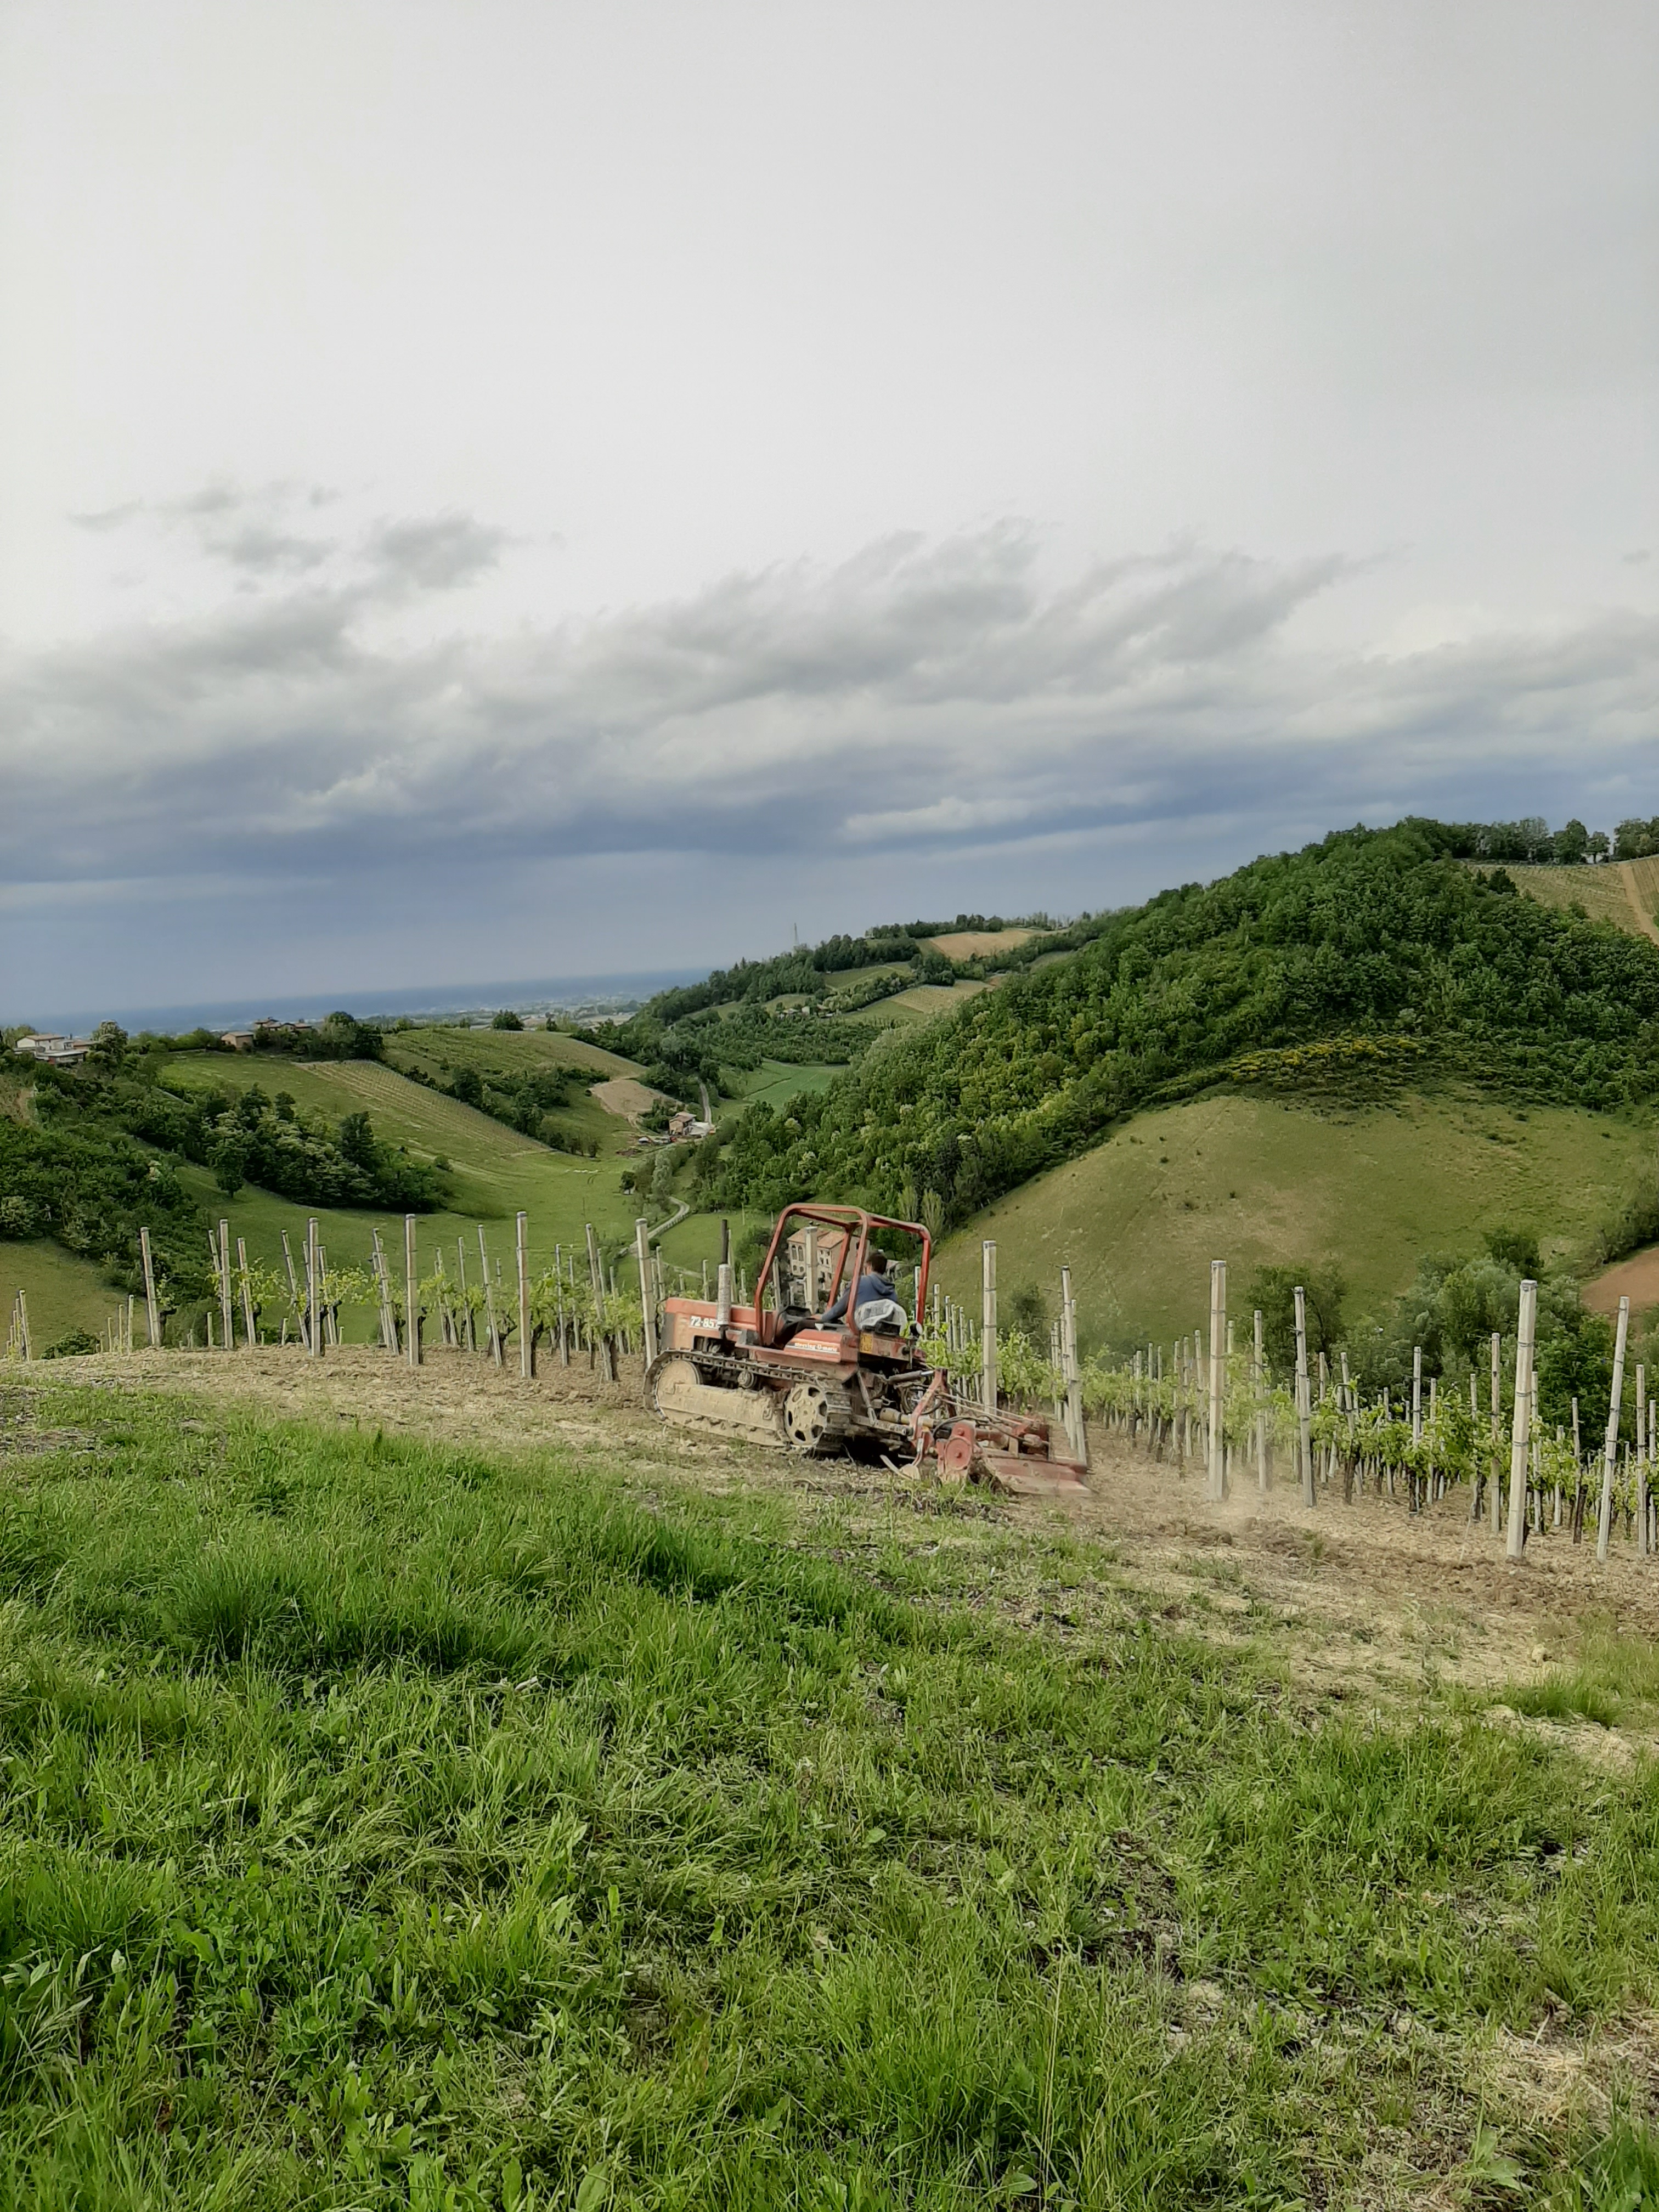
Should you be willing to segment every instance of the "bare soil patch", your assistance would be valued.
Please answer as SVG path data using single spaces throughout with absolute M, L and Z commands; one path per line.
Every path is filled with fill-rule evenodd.
M 607 1111 L 616 1115 L 633 1121 L 648 1112 L 659 1096 L 634 1077 L 614 1077 L 590 1086 L 589 1095 Z
M 1607 1316 L 1616 1315 L 1620 1297 L 1629 1297 L 1633 1314 L 1659 1305 L 1659 1246 L 1652 1246 L 1629 1256 L 1583 1286 L 1583 1303 L 1588 1310 Z

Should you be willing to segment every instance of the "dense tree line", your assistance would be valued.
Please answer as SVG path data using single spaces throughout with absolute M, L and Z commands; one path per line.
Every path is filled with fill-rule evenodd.
M 328 1206 L 362 1206 L 409 1212 L 431 1211 L 441 1202 L 437 1173 L 379 1140 L 366 1113 L 350 1113 L 334 1122 L 303 1111 L 286 1091 L 270 1097 L 257 1085 L 235 1095 L 221 1089 L 179 1093 L 156 1085 L 129 1101 L 115 1101 L 113 1109 L 131 1133 L 212 1170 L 220 1188 L 229 1197 L 248 1182 L 295 1201 Z
M 155 1261 L 166 1274 L 199 1295 L 207 1285 L 203 1260 L 205 1220 L 198 1206 L 180 1182 L 172 1162 L 155 1156 L 125 1133 L 107 1128 L 44 1127 L 0 1116 L 0 1237 L 21 1239 L 49 1237 L 69 1250 L 105 1267 L 128 1291 L 142 1291 L 137 1233 L 141 1224 L 150 1227 Z
M 1293 854 L 1263 858 L 1212 886 L 1188 885 L 1087 924 L 1073 958 L 1014 975 L 951 1018 L 894 1041 L 785 1114 L 750 1109 L 703 1180 L 720 1202 L 769 1209 L 810 1192 L 912 1209 L 930 1191 L 954 1220 L 1092 1142 L 1121 1114 L 1224 1079 L 1302 1086 L 1351 1069 L 1370 1089 L 1390 1071 L 1458 1077 L 1528 1097 L 1613 1108 L 1659 1092 L 1659 946 L 1521 896 L 1506 874 L 1447 865 L 1467 839 L 1461 828 L 1410 821 L 1387 831 L 1347 830 Z
M 1374 1316 L 1349 1322 L 1346 1283 L 1334 1266 L 1273 1266 L 1258 1269 L 1244 1291 L 1243 1308 L 1263 1312 L 1265 1351 L 1272 1376 L 1285 1383 L 1295 1374 L 1294 1290 L 1304 1285 L 1309 1359 L 1323 1352 L 1333 1364 L 1345 1350 L 1369 1395 L 1386 1388 L 1401 1406 L 1409 1407 L 1415 1353 L 1421 1350 L 1425 1375 L 1467 1405 L 1471 1375 L 1482 1420 L 1490 1419 L 1490 1346 L 1494 1333 L 1499 1337 L 1501 1386 L 1512 1379 L 1520 1281 L 1526 1276 L 1539 1281 L 1535 1366 L 1540 1422 L 1571 1434 L 1574 1400 L 1577 1401 L 1581 1438 L 1588 1443 L 1605 1430 L 1611 1399 L 1613 1334 L 1608 1322 L 1583 1307 L 1577 1282 L 1569 1271 L 1543 1267 L 1536 1236 L 1514 1228 L 1491 1231 L 1476 1255 L 1423 1255 L 1412 1285 Z
M 337 1011 L 328 1015 L 320 1024 L 302 1029 L 284 1024 L 259 1024 L 252 1032 L 252 1050 L 311 1060 L 380 1060 L 384 1057 L 381 1031 L 377 1026 L 359 1021 L 348 1012 Z

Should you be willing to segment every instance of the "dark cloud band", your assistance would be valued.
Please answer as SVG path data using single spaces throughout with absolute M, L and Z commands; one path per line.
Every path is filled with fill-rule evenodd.
M 1032 538 L 1007 525 L 938 544 L 896 536 L 836 568 L 799 564 L 723 578 L 692 598 L 538 633 L 394 648 L 375 641 L 381 611 L 474 580 L 501 557 L 505 536 L 463 514 L 385 522 L 350 546 L 304 534 L 218 494 L 190 504 L 192 525 L 226 564 L 258 572 L 264 587 L 193 620 L 100 639 L 16 663 L 4 673 L 9 799 L 0 829 L 0 862 L 12 883 L 167 877 L 229 858 L 264 876 L 291 868 L 416 872 L 439 856 L 539 858 L 600 852 L 948 852 L 1191 818 L 1352 817 L 1451 801 L 1483 774 L 1554 773 L 1565 750 L 1614 777 L 1650 759 L 1659 625 L 1632 617 L 1395 658 L 1292 650 L 1288 618 L 1346 573 L 1334 556 L 1285 565 L 1192 547 L 1103 566 L 1059 586 L 1045 583 Z

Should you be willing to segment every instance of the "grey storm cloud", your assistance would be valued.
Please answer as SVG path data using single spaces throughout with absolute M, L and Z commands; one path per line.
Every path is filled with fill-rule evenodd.
M 416 587 L 431 589 L 454 587 L 472 581 L 495 566 L 508 535 L 464 514 L 450 514 L 380 524 L 370 536 L 368 552 L 386 577 L 401 580 Z
M 260 870 L 651 850 L 737 854 L 972 848 L 1193 817 L 1319 816 L 1332 823 L 1471 787 L 1486 764 L 1545 766 L 1589 739 L 1602 769 L 1651 756 L 1659 623 L 1633 614 L 1394 656 L 1297 647 L 1285 635 L 1291 617 L 1349 573 L 1338 556 L 1284 564 L 1190 544 L 1048 581 L 1034 536 L 1009 524 L 940 541 L 893 535 L 836 566 L 797 562 L 721 578 L 692 596 L 507 636 L 457 635 L 418 646 L 383 641 L 380 614 L 473 579 L 499 559 L 505 535 L 460 513 L 380 523 L 324 567 L 270 550 L 258 595 L 233 594 L 210 613 L 15 659 L 3 678 L 12 771 L 0 856 L 14 883 L 173 875 L 210 855 Z M 259 565 L 237 547 L 256 526 L 235 501 L 200 518 L 230 568 Z

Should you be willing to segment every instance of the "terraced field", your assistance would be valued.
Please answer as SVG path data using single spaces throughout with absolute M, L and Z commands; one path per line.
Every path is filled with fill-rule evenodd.
M 790 1097 L 823 1091 L 836 1076 L 844 1072 L 842 1066 L 833 1064 L 797 1065 L 766 1060 L 759 1068 L 738 1079 L 741 1085 L 739 1096 L 742 1106 L 764 1103 L 777 1108 Z
M 1017 927 L 997 931 L 951 931 L 927 939 L 933 949 L 956 962 L 1009 951 L 1029 941 L 1037 933 L 1032 929 Z
M 1505 863 L 1505 870 L 1520 890 L 1542 904 L 1563 908 L 1579 903 L 1592 919 L 1604 921 L 1629 933 L 1659 941 L 1659 860 L 1650 859 L 1591 866 L 1538 866 Z
M 993 986 L 977 979 L 960 979 L 949 985 L 919 984 L 911 986 L 860 1011 L 851 1018 L 883 1026 L 918 1024 L 955 1011 L 962 1003 Z

